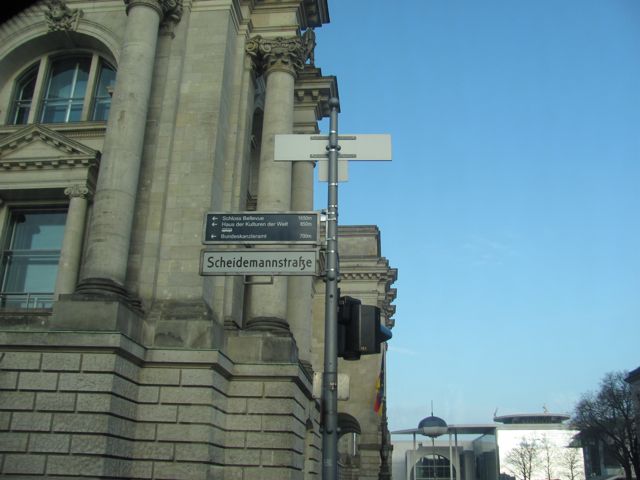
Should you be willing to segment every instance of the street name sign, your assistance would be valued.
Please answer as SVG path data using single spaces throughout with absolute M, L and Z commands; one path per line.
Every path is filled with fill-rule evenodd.
M 340 149 L 338 153 L 338 181 L 348 181 L 347 162 L 355 160 L 378 161 L 392 161 L 391 138 L 390 134 L 340 134 L 338 138 Z M 327 154 L 328 136 L 324 135 L 284 134 L 275 136 L 274 161 L 318 161 L 318 176 L 320 181 L 328 181 L 328 158 Z
M 200 270 L 200 275 L 220 276 L 229 275 L 302 275 L 315 276 L 317 271 L 317 250 L 279 250 L 243 249 L 241 250 L 233 250 L 215 251 L 203 250 L 201 255 Z
M 275 213 L 255 212 L 208 212 L 205 216 L 203 239 L 203 244 L 319 244 L 319 212 L 291 212 Z

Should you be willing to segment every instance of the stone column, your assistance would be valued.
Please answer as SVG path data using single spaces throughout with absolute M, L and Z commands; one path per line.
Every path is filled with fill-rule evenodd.
M 312 308 L 312 293 L 314 277 L 306 276 L 300 276 L 295 281 L 289 282 L 288 289 L 287 317 L 291 325 L 291 330 L 296 341 L 301 362 L 311 371 Z M 292 188 L 291 211 L 313 211 L 313 180 L 314 162 L 295 161 L 292 167 Z
M 64 194 L 70 198 L 64 233 L 55 288 L 55 298 L 58 299 L 59 295 L 72 293 L 75 289 L 78 276 L 82 247 L 82 242 L 85 229 L 85 225 L 87 206 L 87 196 L 90 190 L 84 185 L 73 185 L 64 190 Z
M 181 0 L 125 0 L 128 18 L 119 63 L 94 203 L 85 259 L 77 292 L 129 298 L 124 288 L 143 145 L 159 25 L 163 15 L 175 20 L 181 13 Z
M 265 71 L 266 85 L 258 192 L 258 211 L 289 211 L 291 206 L 291 162 L 274 162 L 274 135 L 291 133 L 293 128 L 294 88 L 296 74 L 303 69 L 305 54 L 300 37 L 279 37 L 267 39 L 257 36 L 250 40 L 247 45 L 247 53 L 254 58 L 257 68 Z M 288 331 L 287 312 L 287 279 L 283 277 L 274 277 L 272 285 L 250 285 L 249 302 L 247 316 L 247 328 L 276 331 Z

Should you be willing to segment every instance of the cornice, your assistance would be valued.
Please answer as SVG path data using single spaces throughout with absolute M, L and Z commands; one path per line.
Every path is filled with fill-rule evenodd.
M 251 3 L 254 10 L 259 11 L 274 12 L 289 11 L 296 8 L 296 15 L 300 24 L 300 28 L 305 29 L 309 27 L 318 27 L 330 22 L 327 0 L 253 0 Z
M 298 75 L 294 89 L 295 108 L 305 109 L 303 108 L 313 109 L 317 120 L 328 117 L 330 112 L 328 102 L 330 98 L 338 98 L 338 91 L 337 78 L 334 76 L 329 76 L 323 77 L 320 69 L 306 63 L 302 72 Z
M 61 157 L 56 159 L 44 158 L 38 158 L 15 160 L 4 160 L 0 159 L 0 168 L 5 171 L 10 170 L 38 170 L 47 168 L 76 167 L 82 167 L 86 168 L 91 166 L 95 166 L 99 165 L 99 159 L 95 158 L 95 159 L 72 157 Z

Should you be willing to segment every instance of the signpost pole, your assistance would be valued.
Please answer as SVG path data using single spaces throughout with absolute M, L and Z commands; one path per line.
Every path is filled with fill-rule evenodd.
M 324 367 L 322 391 L 323 463 L 323 480 L 337 480 L 337 445 L 338 441 L 337 408 L 337 366 L 338 362 L 337 351 L 338 282 L 339 272 L 338 245 L 337 239 L 338 211 L 338 134 L 338 123 L 337 119 L 339 103 L 338 98 L 330 98 L 329 103 L 330 109 L 330 130 L 328 148 L 328 201 L 326 234 L 327 238 L 326 269 Z

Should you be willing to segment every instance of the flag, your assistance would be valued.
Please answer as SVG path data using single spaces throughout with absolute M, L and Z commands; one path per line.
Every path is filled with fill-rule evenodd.
M 384 401 L 384 355 L 382 359 L 380 371 L 376 384 L 376 393 L 374 405 L 374 412 L 379 415 L 383 414 L 382 413 L 382 405 Z

